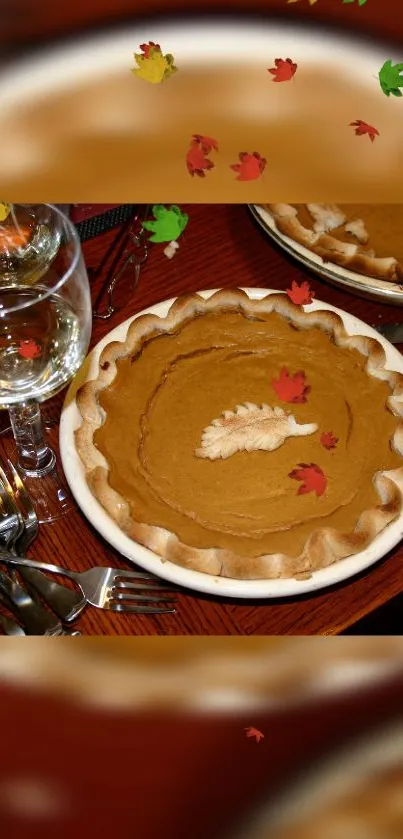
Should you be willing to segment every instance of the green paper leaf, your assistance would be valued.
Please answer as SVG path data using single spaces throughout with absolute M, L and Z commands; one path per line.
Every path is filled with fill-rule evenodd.
M 184 230 L 188 222 L 188 215 L 182 212 L 178 206 L 173 205 L 169 208 L 162 205 L 156 205 L 151 209 L 155 220 L 143 222 L 142 226 L 144 229 L 153 233 L 149 240 L 156 243 L 176 241 Z
M 381 88 L 384 94 L 387 96 L 393 95 L 400 98 L 403 95 L 401 89 L 403 86 L 403 63 L 400 63 L 393 65 L 391 60 L 389 58 L 383 65 L 378 75 Z

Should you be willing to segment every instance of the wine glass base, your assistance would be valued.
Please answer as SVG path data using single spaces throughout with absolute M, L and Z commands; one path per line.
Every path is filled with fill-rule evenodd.
M 17 468 L 35 510 L 39 523 L 50 523 L 67 514 L 75 508 L 75 503 L 68 486 L 63 471 L 59 455 L 59 428 L 58 423 L 44 418 L 44 425 L 45 441 L 55 453 L 56 457 L 55 465 L 48 474 L 38 477 L 34 477 L 25 473 L 18 464 L 17 455 L 12 429 L 8 427 L 0 432 L 0 460 L 7 466 L 7 458 Z

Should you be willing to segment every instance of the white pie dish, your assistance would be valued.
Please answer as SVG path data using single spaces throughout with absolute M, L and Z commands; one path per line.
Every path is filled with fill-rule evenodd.
M 384 556 L 398 544 L 403 536 L 403 514 L 385 528 L 366 550 L 313 573 L 308 580 L 285 579 L 273 580 L 239 580 L 209 575 L 187 569 L 162 559 L 153 552 L 130 539 L 109 516 L 93 495 L 87 483 L 84 469 L 75 447 L 74 432 L 81 423 L 81 416 L 76 405 L 75 394 L 85 381 L 96 378 L 100 353 L 110 341 L 124 341 L 130 323 L 138 316 L 147 313 L 165 316 L 173 302 L 171 298 L 133 316 L 107 334 L 92 351 L 70 387 L 63 408 L 60 426 L 60 447 L 63 466 L 69 485 L 78 505 L 94 527 L 116 550 L 128 559 L 149 571 L 180 586 L 215 595 L 248 599 L 295 596 L 318 590 L 345 580 L 366 569 Z M 310 311 L 321 309 L 336 312 L 341 318 L 348 333 L 368 336 L 381 343 L 385 350 L 387 368 L 403 374 L 403 357 L 390 343 L 364 322 L 328 304 L 316 300 L 304 309 Z M 279 291 L 259 288 L 243 289 L 254 300 Z M 205 297 L 211 296 L 213 290 L 198 293 Z

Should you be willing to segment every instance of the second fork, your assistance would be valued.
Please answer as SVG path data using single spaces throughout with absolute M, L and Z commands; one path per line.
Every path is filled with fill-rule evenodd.
M 8 463 L 15 487 L 15 493 L 3 469 L 0 465 L 0 502 L 6 515 L 3 521 L 3 535 L 0 530 L 5 548 L 16 555 L 24 554 L 36 537 L 38 530 L 38 521 L 34 510 L 19 474 L 9 460 Z M 18 569 L 25 583 L 39 594 L 56 615 L 63 621 L 69 623 L 77 618 L 86 605 L 86 601 L 75 591 L 57 583 L 49 578 L 38 569 L 22 568 Z M 23 516 L 17 501 L 24 510 L 25 515 Z M 5 530 L 8 521 L 8 531 Z

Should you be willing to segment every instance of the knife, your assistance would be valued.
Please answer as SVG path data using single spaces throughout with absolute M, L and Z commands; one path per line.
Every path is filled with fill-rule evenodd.
M 63 627 L 59 619 L 34 601 L 26 591 L 16 582 L 3 572 L 0 571 L 0 592 L 9 609 L 23 624 L 26 630 L 26 635 L 36 635 L 59 636 L 63 634 Z
M 373 327 L 376 331 L 393 344 L 403 344 L 403 323 L 389 323 L 385 324 L 373 324 L 372 329 Z

